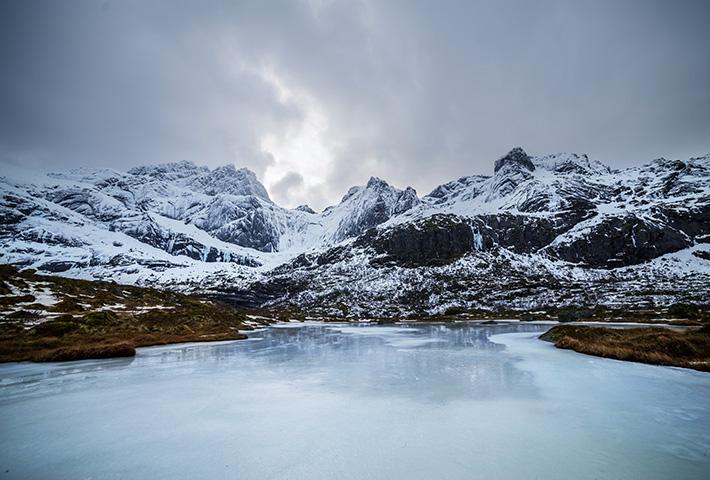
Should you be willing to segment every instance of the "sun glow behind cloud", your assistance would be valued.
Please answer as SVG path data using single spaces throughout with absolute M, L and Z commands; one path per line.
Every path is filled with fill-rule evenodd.
M 280 101 L 285 104 L 295 104 L 304 116 L 300 123 L 290 125 L 285 132 L 278 134 L 268 132 L 261 137 L 261 150 L 274 160 L 265 170 L 263 182 L 276 202 L 288 207 L 293 207 L 309 202 L 315 203 L 313 207 L 318 209 L 326 206 L 319 202 L 325 200 L 317 193 L 324 185 L 332 171 L 333 161 L 332 146 L 327 139 L 329 122 L 327 117 L 314 98 L 306 92 L 288 85 L 272 69 L 264 69 L 259 73 L 263 79 L 277 90 Z

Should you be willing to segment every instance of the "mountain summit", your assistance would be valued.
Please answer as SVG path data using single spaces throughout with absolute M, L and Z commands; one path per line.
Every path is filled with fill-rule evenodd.
M 710 286 L 710 156 L 683 161 L 662 159 L 618 172 L 584 155 L 565 153 L 534 157 L 517 147 L 495 162 L 494 176 L 465 176 L 439 186 L 421 199 L 411 186 L 401 190 L 376 177 L 349 190 L 340 203 L 317 213 L 306 206 L 286 210 L 273 202 L 253 172 L 230 165 L 211 169 L 187 161 L 134 168 L 125 173 L 104 169 L 79 169 L 51 175 L 31 184 L 0 178 L 0 262 L 71 276 L 114 279 L 123 282 L 216 293 L 255 306 L 287 304 L 331 315 L 398 315 L 441 312 L 449 308 L 534 308 L 556 302 L 613 305 L 701 301 Z
M 521 168 L 533 171 L 535 167 L 530 158 L 523 149 L 519 147 L 515 147 L 503 157 L 496 161 L 494 167 L 494 172 L 498 172 L 501 168 L 506 167 Z

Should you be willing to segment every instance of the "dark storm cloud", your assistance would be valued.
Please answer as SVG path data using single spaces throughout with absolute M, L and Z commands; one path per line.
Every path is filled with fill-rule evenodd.
M 192 23 L 189 9 L 181 11 L 178 5 L 122 2 L 31 2 L 4 3 L 0 43 L 4 74 L 0 80 L 0 98 L 3 114 L 0 120 L 0 144 L 4 161 L 34 162 L 60 168 L 66 165 L 93 165 L 120 168 L 132 165 L 186 159 L 214 165 L 237 161 L 261 173 L 269 160 L 253 141 L 264 131 L 278 131 L 290 123 L 299 121 L 301 114 L 296 107 L 278 101 L 277 92 L 253 71 L 239 66 L 239 58 L 231 59 L 228 42 L 220 25 L 212 32 L 202 23 Z
M 683 158 L 710 151 L 710 34 L 709 2 L 599 1 L 398 2 L 390 1 L 311 2 L 2 2 L 0 17 L 0 162 L 56 168 L 79 165 L 108 166 L 121 169 L 138 164 L 187 159 L 210 165 L 231 163 L 252 168 L 266 181 L 273 197 L 293 204 L 309 202 L 317 208 L 338 200 L 347 187 L 375 174 L 398 186 L 413 185 L 423 194 L 436 184 L 467 174 L 491 172 L 493 160 L 517 144 L 536 154 L 564 151 L 587 153 L 618 168 L 662 156 Z M 302 177 L 298 186 L 280 181 L 293 170 Z

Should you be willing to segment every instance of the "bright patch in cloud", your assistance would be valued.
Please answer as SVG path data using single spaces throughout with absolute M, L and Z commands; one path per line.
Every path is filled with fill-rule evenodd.
M 303 122 L 289 126 L 283 134 L 266 133 L 261 139 L 261 150 L 273 157 L 274 162 L 265 169 L 264 183 L 271 196 L 276 202 L 288 207 L 294 207 L 310 201 L 315 209 L 323 208 L 327 202 L 314 193 L 322 188 L 332 170 L 333 164 L 333 157 L 327 141 L 328 119 L 315 100 L 307 93 L 286 85 L 273 71 L 265 70 L 260 73 L 263 79 L 278 90 L 279 99 L 283 104 L 294 103 L 304 114 Z M 284 182 L 285 178 L 290 178 L 295 171 L 302 177 L 303 182 Z M 290 188 L 279 188 L 288 184 Z

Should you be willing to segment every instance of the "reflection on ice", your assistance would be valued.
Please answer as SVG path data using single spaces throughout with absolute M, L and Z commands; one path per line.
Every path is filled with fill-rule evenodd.
M 101 360 L 56 364 L 17 364 L 0 366 L 0 472 L 8 471 L 3 478 L 343 478 L 700 478 L 710 469 L 710 374 L 610 361 L 558 350 L 534 338 L 549 326 L 526 324 L 475 325 L 471 324 L 367 326 L 344 324 L 284 324 L 251 334 L 251 340 L 213 344 L 187 344 L 141 349 L 134 359 Z

